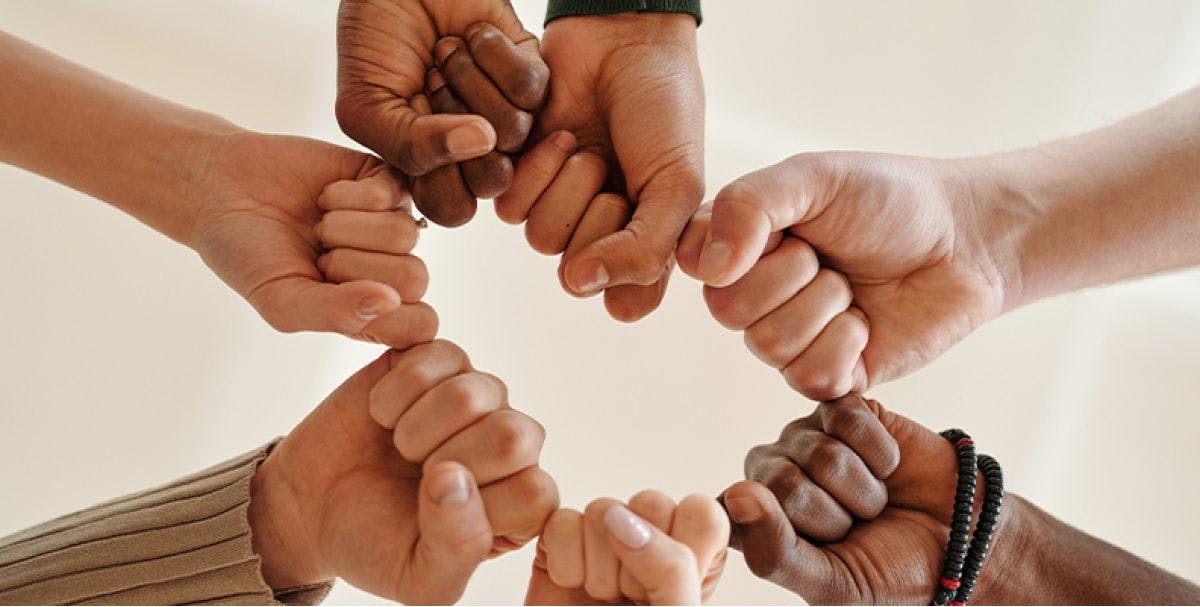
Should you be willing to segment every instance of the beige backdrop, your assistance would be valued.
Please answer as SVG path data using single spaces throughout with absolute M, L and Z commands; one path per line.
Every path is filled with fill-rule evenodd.
M 274 334 L 193 255 L 99 202 L 9 167 L 0 166 L 3 296 L 0 335 L 0 534 L 198 469 L 285 432 L 345 376 L 376 355 L 378 349 L 328 336 Z M 1200 2 L 818 2 L 709 0 L 699 45 L 708 91 L 708 179 L 710 194 L 735 176 L 800 151 L 839 147 L 956 156 L 1030 144 L 1101 125 L 1200 82 Z M 1192 579 L 1200 579 L 1197 461 L 1197 390 L 1200 386 L 1200 273 L 1191 272 L 1054 299 L 992 323 L 921 373 L 874 390 L 874 396 L 936 429 L 961 424 L 1005 464 L 1010 487 L 1069 521 Z M 626 496 L 643 487 L 714 494 L 740 475 L 743 452 L 812 407 L 707 316 L 696 284 L 678 274 L 661 311 L 630 327 L 607 319 L 598 301 L 575 301 L 559 291 L 553 259 L 538 256 L 524 243 L 520 230 L 499 223 L 485 205 L 475 222 L 457 231 L 432 230 L 420 245 L 433 277 L 428 300 L 440 310 L 444 335 L 464 345 L 478 365 L 508 380 L 514 403 L 542 421 L 550 431 L 543 462 L 558 478 L 565 504 L 579 506 L 600 495 Z M 193 2 L 55 0 L 51 2 L 0 2 L 0 27 L 137 86 L 226 116 L 253 129 L 295 133 L 346 143 L 333 120 L 335 3 L 232 0 Z M 483 566 L 464 599 L 475 604 L 520 601 L 532 552 L 528 550 Z M 716 600 L 723 602 L 788 603 L 796 597 L 753 578 L 735 556 Z M 540 32 L 542 2 L 518 1 L 525 22 Z M 341 584 L 330 601 L 362 603 L 376 600 Z

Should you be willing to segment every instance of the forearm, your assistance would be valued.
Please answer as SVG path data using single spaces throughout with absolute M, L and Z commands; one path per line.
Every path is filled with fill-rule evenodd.
M 1193 584 L 1123 550 L 1065 524 L 1018 496 L 1009 494 L 1005 499 L 1005 507 L 1009 512 L 1005 526 L 995 537 L 995 545 L 984 566 L 973 602 L 981 604 L 1200 604 L 1200 587 Z
M 191 189 L 205 172 L 207 160 L 225 136 L 238 128 L 219 117 L 195 111 L 128 87 L 0 31 L 0 162 L 18 166 L 106 201 L 179 242 L 189 244 L 192 219 Z
M 1058 293 L 1200 264 L 1200 87 L 1108 127 L 1090 133 L 1025 150 L 979 159 L 976 163 L 989 177 L 986 195 L 998 206 L 993 215 L 1008 218 L 1000 228 L 1016 252 L 1015 275 L 1006 298 L 1009 309 Z

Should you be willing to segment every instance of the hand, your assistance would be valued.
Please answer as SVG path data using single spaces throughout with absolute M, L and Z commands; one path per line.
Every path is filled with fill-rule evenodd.
M 226 137 L 209 162 L 198 186 L 192 189 L 187 207 L 196 209 L 189 243 L 222 280 L 248 300 L 268 323 L 280 331 L 327 331 L 404 348 L 431 340 L 437 332 L 437 317 L 431 307 L 419 302 L 429 282 L 423 261 L 409 254 L 417 239 L 418 226 L 407 211 L 408 199 L 401 180 L 371 156 L 312 140 L 239 131 Z
M 256 552 L 263 558 L 263 576 L 274 589 L 296 587 L 340 577 L 363 590 L 395 600 L 421 604 L 450 603 L 458 599 L 476 566 L 490 555 L 518 547 L 536 536 L 559 503 L 554 481 L 536 466 L 544 434 L 537 422 L 507 407 L 503 384 L 492 376 L 473 371 L 463 352 L 449 342 L 437 341 L 405 352 L 389 351 L 345 382 L 276 447 L 254 476 L 250 514 Z M 380 427 L 377 417 L 393 423 L 394 431 Z M 400 456 L 424 460 L 417 464 Z
M 339 88 L 336 107 L 339 123 L 348 135 L 373 150 L 407 174 L 422 177 L 414 182 L 414 197 L 419 208 L 435 223 L 452 227 L 465 223 L 475 214 L 475 197 L 492 197 L 508 188 L 512 175 L 511 160 L 492 149 L 508 152 L 519 150 L 533 120 L 529 113 L 544 100 L 548 70 L 540 58 L 537 38 L 524 29 L 507 0 L 470 0 L 463 2 L 434 2 L 427 0 L 344 0 L 340 7 L 338 24 Z M 433 70 L 436 44 L 446 36 L 439 62 L 445 74 Z M 458 95 L 443 86 L 448 79 Z M 469 116 L 467 107 L 482 114 Z M 452 163 L 471 160 L 460 167 Z
M 986 204 L 979 193 L 988 187 L 970 163 L 862 153 L 801 154 L 733 181 L 695 215 L 681 239 L 678 254 L 681 269 L 706 282 L 705 297 L 714 316 L 727 327 L 745 331 L 746 344 L 763 361 L 782 371 L 789 384 L 812 399 L 827 400 L 907 374 L 931 361 L 978 326 L 1006 309 L 1005 289 L 1016 280 L 1015 257 L 1003 230 L 1004 213 L 1021 213 L 1017 204 L 1000 210 Z
M 644 491 L 632 497 L 627 506 L 611 499 L 594 500 L 582 513 L 569 509 L 559 509 L 549 520 L 539 542 L 526 600 L 526 604 L 585 604 L 628 603 L 660 605 L 698 604 L 711 598 L 724 567 L 729 530 L 728 519 L 713 499 L 695 495 L 686 498 L 677 505 L 667 496 L 655 491 Z
M 957 476 L 956 452 L 950 443 L 937 434 L 854 394 L 830 403 L 822 403 L 812 415 L 790 423 L 776 443 L 755 447 L 746 458 L 747 479 L 728 488 L 722 500 L 734 524 L 734 538 L 753 573 L 799 594 L 809 604 L 929 604 L 939 577 L 952 516 Z M 1018 542 L 1004 533 L 1013 511 L 1006 500 L 974 598 L 985 605 L 995 572 L 1004 572 Z
M 523 46 L 516 45 L 500 30 L 488 23 L 476 23 L 468 28 L 466 40 L 450 35 L 438 41 L 434 51 L 439 66 L 426 74 L 426 102 L 416 98 L 413 105 L 422 113 L 481 114 L 497 132 L 497 149 L 482 157 L 443 166 L 414 179 L 414 202 L 424 215 L 439 225 L 453 227 L 464 224 L 474 216 L 477 198 L 494 198 L 508 189 L 513 179 L 513 162 L 504 152 L 515 152 L 523 147 L 533 122 L 530 111 L 539 108 L 544 100 L 548 83 L 548 69 L 538 53 L 536 39 Z
M 610 223 L 606 211 L 590 226 L 589 205 L 601 190 L 612 191 L 633 202 L 597 240 L 562 258 L 560 270 L 567 291 L 580 297 L 605 290 L 605 304 L 612 317 L 629 322 L 645 316 L 660 304 L 673 264 L 673 254 L 679 234 L 703 197 L 703 138 L 704 94 L 696 55 L 694 18 L 687 14 L 641 14 L 561 17 L 547 26 L 541 51 L 550 69 L 550 96 L 535 122 L 533 140 L 541 142 L 519 160 L 511 189 L 495 201 L 498 216 L 515 224 L 527 220 L 526 237 L 537 251 L 553 255 L 568 249 L 575 233 L 598 233 L 596 226 Z

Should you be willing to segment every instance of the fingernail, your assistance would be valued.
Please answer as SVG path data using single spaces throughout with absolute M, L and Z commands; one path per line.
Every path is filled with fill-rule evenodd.
M 744 497 L 726 497 L 724 500 L 724 506 L 731 519 L 736 523 L 742 525 L 754 523 L 760 519 L 764 514 L 758 502 L 752 498 Z
M 389 301 L 386 297 L 380 296 L 370 296 L 360 301 L 357 307 L 357 311 L 359 315 L 365 318 L 374 318 L 384 313 L 390 305 Z
M 650 541 L 652 534 L 648 524 L 625 507 L 621 505 L 616 505 L 609 509 L 604 518 L 604 523 L 609 532 L 628 548 L 636 550 L 642 548 Z
M 724 241 L 714 240 L 707 245 L 702 251 L 698 263 L 698 272 L 703 279 L 707 281 L 715 280 L 721 277 L 726 270 L 732 256 L 732 247 Z
M 473 122 L 455 128 L 448 132 L 446 138 L 446 146 L 451 155 L 457 158 L 472 158 L 483 154 L 491 150 L 494 144 L 489 135 L 479 124 Z
M 430 497 L 440 506 L 457 506 L 467 502 L 470 492 L 470 483 L 464 470 L 460 469 L 455 470 L 441 474 L 432 481 L 429 488 Z
M 575 288 L 582 293 L 590 293 L 598 290 L 606 286 L 609 280 L 609 276 L 605 267 L 601 262 L 593 260 L 582 265 L 584 269 L 580 270 L 575 273 L 575 277 L 584 277 L 582 281 L 577 281 Z

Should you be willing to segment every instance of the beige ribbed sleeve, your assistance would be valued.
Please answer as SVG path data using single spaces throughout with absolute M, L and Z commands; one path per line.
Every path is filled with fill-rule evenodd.
M 91 507 L 0 539 L 0 604 L 279 604 L 317 604 L 329 592 L 328 584 L 274 593 L 261 577 L 258 556 L 253 552 L 247 510 L 250 499 L 250 481 L 257 465 L 266 457 L 269 445 L 170 484 Z

